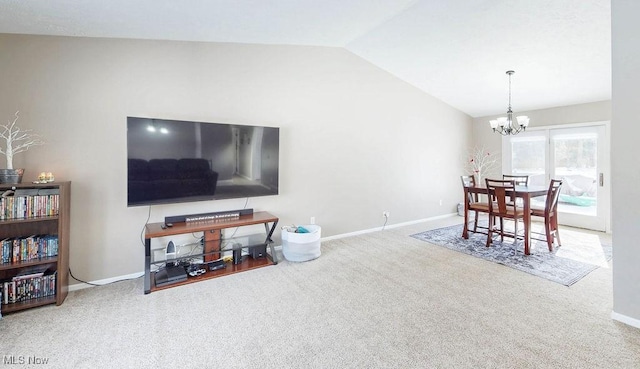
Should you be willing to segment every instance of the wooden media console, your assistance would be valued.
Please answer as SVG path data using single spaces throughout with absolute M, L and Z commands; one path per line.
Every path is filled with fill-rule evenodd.
M 145 228 L 145 259 L 144 290 L 145 294 L 158 290 L 218 277 L 262 267 L 277 264 L 277 259 L 271 238 L 279 219 L 268 212 L 256 212 L 251 214 L 234 217 L 175 223 L 169 227 L 164 223 L 148 223 Z M 223 253 L 239 249 L 250 249 L 256 247 L 269 247 L 270 252 L 262 258 L 255 258 L 247 257 L 241 262 L 236 264 L 229 261 L 225 262 L 225 268 L 216 270 L 208 270 L 203 274 L 194 277 L 190 276 L 185 280 L 161 286 L 156 286 L 155 279 L 155 272 L 150 271 L 152 265 L 164 264 L 202 256 L 205 264 L 212 261 L 222 259 Z M 167 260 L 152 261 L 151 248 L 151 240 L 154 238 L 203 232 L 203 250 L 202 254 L 189 255 Z M 264 224 L 265 236 L 258 241 L 250 241 L 245 244 L 236 244 L 231 248 L 224 248 L 222 233 L 224 229 L 248 226 Z M 244 236 L 244 238 L 251 240 L 256 237 Z

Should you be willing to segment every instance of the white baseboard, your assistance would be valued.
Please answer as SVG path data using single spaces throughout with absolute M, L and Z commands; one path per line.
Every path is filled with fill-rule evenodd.
M 86 283 L 77 281 L 77 283 L 69 285 L 69 292 L 80 290 L 91 287 L 95 287 L 94 285 L 98 286 L 120 281 L 130 279 L 134 279 L 142 277 L 144 274 L 144 272 L 137 273 L 132 274 L 119 276 L 105 279 L 93 281 L 87 281 L 91 284 Z M 75 280 L 70 275 L 70 280 Z
M 365 234 L 383 230 L 397 228 L 410 225 L 446 218 L 459 215 L 456 212 L 448 214 L 401 223 L 395 224 L 358 231 L 321 238 L 321 241 L 327 241 Z M 69 292 L 73 291 L 80 290 L 98 285 L 102 285 L 129 279 L 139 278 L 144 275 L 144 271 L 132 274 L 119 276 L 95 281 L 87 281 L 91 284 L 80 282 L 69 285 Z M 274 250 L 282 250 L 282 245 L 274 245 Z M 70 280 L 74 280 L 71 276 Z
M 457 213 L 451 213 L 438 216 L 416 220 L 379 227 L 353 232 L 342 234 L 321 238 L 321 241 L 326 241 L 360 235 L 384 230 L 385 229 L 390 229 L 397 228 L 420 223 L 441 219 L 448 218 L 454 216 L 458 216 Z
M 614 312 L 611 313 L 611 318 L 614 320 L 618 321 L 636 328 L 640 328 L 640 320 L 638 319 L 632 318 L 625 315 Z

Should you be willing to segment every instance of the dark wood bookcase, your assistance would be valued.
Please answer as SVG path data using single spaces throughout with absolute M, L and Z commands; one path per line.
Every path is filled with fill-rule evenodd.
M 278 264 L 271 238 L 279 219 L 268 212 L 256 212 L 251 214 L 228 218 L 199 221 L 174 223 L 171 227 L 166 227 L 164 223 L 150 223 L 145 226 L 145 261 L 144 292 L 147 294 L 154 291 L 209 279 L 271 265 Z M 211 271 L 207 270 L 204 274 L 193 277 L 189 277 L 185 280 L 162 286 L 156 286 L 154 277 L 156 272 L 151 271 L 151 265 L 163 264 L 168 261 L 175 261 L 196 256 L 202 256 L 205 262 L 216 260 L 221 258 L 223 252 L 231 251 L 222 249 L 222 230 L 230 228 L 242 227 L 264 224 L 265 233 L 260 241 L 238 246 L 240 248 L 249 248 L 261 245 L 271 248 L 267 257 L 255 259 L 247 258 L 238 264 L 227 262 L 225 268 Z M 151 239 L 167 236 L 203 232 L 203 253 L 170 260 L 153 261 L 151 254 Z
M 68 293 L 69 265 L 70 196 L 71 182 L 52 182 L 41 184 L 26 183 L 16 184 L 0 184 L 0 194 L 6 197 L 13 196 L 17 190 L 31 190 L 31 193 L 35 193 L 39 190 L 51 190 L 58 193 L 57 206 L 58 210 L 57 215 L 30 215 L 17 217 L 3 216 L 0 220 L 0 240 L 27 238 L 31 236 L 57 236 L 58 251 L 56 256 L 42 257 L 21 261 L 10 261 L 4 264 L 0 258 L 0 283 L 11 280 L 17 275 L 27 270 L 40 267 L 47 270 L 47 274 L 55 274 L 55 293 L 51 296 L 32 298 L 13 303 L 4 304 L 4 295 L 0 300 L 0 307 L 2 314 L 11 313 L 39 306 L 50 304 L 62 305 Z M 33 199 L 34 195 L 24 195 Z

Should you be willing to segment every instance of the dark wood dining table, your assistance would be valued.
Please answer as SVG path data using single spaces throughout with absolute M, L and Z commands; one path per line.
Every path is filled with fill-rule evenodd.
M 522 199 L 524 212 L 523 220 L 524 224 L 524 251 L 525 255 L 530 255 L 531 231 L 531 198 L 547 195 L 548 187 L 544 186 L 515 186 L 515 192 L 514 197 Z M 470 193 L 487 195 L 487 188 L 483 187 L 472 187 L 464 186 L 464 193 L 465 199 Z M 468 216 L 469 210 L 467 201 L 465 201 L 464 222 L 462 237 L 468 240 Z M 507 195 L 511 195 L 511 191 L 507 191 Z

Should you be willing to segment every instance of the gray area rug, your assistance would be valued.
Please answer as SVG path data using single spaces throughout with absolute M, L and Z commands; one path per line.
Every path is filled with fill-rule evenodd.
M 607 267 L 612 254 L 612 247 L 608 245 L 602 245 L 597 235 L 569 230 L 560 229 L 560 235 L 563 246 L 555 247 L 553 252 L 549 252 L 546 242 L 532 240 L 532 247 L 528 256 L 524 254 L 523 240 L 513 245 L 513 239 L 505 237 L 504 242 L 494 241 L 491 247 L 486 247 L 486 235 L 469 232 L 469 240 L 462 239 L 462 224 L 453 226 L 431 230 L 415 234 L 410 236 L 420 240 L 500 264 L 556 282 L 568 286 L 572 285 L 591 272 L 600 267 Z M 540 227 L 533 226 L 533 231 L 540 231 Z

